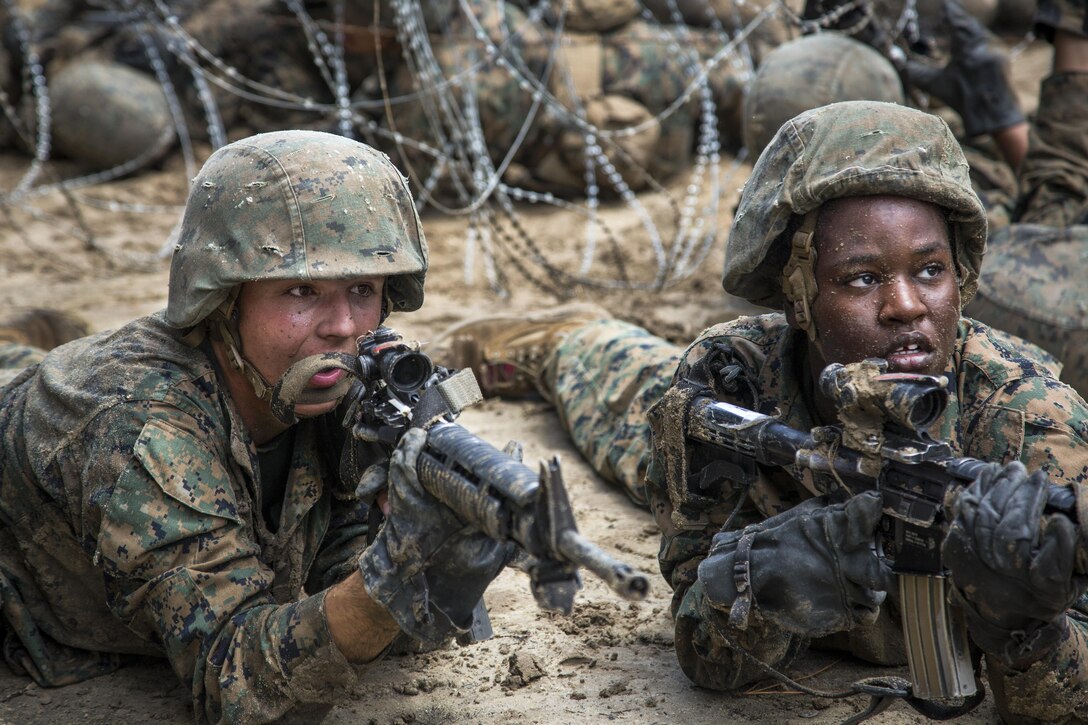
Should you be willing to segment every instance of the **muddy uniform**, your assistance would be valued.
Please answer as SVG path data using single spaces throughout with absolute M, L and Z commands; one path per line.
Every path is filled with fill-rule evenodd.
M 16 378 L 21 373 L 23 369 L 43 360 L 46 352 L 38 348 L 13 342 L 2 342 L 0 346 L 0 385 L 6 385 Z
M 614 319 L 604 319 L 577 327 L 566 335 L 546 361 L 540 386 L 541 392 L 553 404 L 577 448 L 603 478 L 621 487 L 633 502 L 642 507 L 649 506 L 644 481 L 650 458 L 650 432 L 646 414 L 670 386 L 683 349 L 635 325 Z M 1055 376 L 1061 368 L 1059 361 L 1036 346 L 992 328 L 987 334 L 1022 355 L 1029 358 Z
M 1045 470 L 1054 484 L 1083 485 L 1088 477 L 1088 407 L 1074 392 L 994 338 L 987 326 L 962 318 L 952 360 L 945 373 L 952 381 L 949 408 L 930 432 L 949 443 L 958 454 L 999 462 L 1022 460 L 1030 470 Z M 712 538 L 736 504 L 736 496 L 727 494 L 705 511 L 705 522 L 687 521 L 673 509 L 685 492 L 668 490 L 663 454 L 668 438 L 655 428 L 654 455 L 646 483 L 653 513 L 663 531 L 660 564 L 674 590 L 673 611 L 676 621 L 676 649 L 683 669 L 697 684 L 729 690 L 763 675 L 728 644 L 727 636 L 769 665 L 784 666 L 804 645 L 803 640 L 761 621 L 751 623 L 745 633 L 729 628 L 727 613 L 711 606 L 697 577 L 697 566 L 706 554 Z M 798 380 L 797 371 L 803 350 L 780 314 L 738 320 L 709 329 L 684 354 L 675 383 L 778 417 L 789 426 L 805 430 L 827 422 L 815 419 L 808 375 Z M 1058 648 L 1023 672 L 1013 672 L 990 659 L 988 676 L 996 696 L 1013 714 L 1050 720 L 1073 714 L 1088 717 L 1088 624 L 1074 618 Z M 891 601 L 873 627 L 860 627 L 817 641 L 884 665 L 905 663 L 895 604 Z M 792 507 L 800 501 L 825 493 L 778 470 L 768 471 L 749 493 L 731 528 L 739 529 Z M 659 412 L 675 421 L 666 401 Z M 1077 610 L 1088 615 L 1088 601 L 1081 599 Z
M 263 721 L 279 716 L 295 702 L 330 702 L 357 674 L 332 642 L 326 621 L 323 590 L 352 572 L 366 539 L 365 506 L 338 479 L 341 432 L 334 413 L 304 421 L 259 449 L 249 437 L 206 351 L 186 345 L 159 315 L 151 315 L 120 329 L 61 346 L 2 390 L 0 412 L 0 590 L 6 629 L 4 655 L 43 685 L 67 684 L 117 668 L 125 654 L 165 655 L 191 689 L 198 720 Z
M 736 501 L 715 502 L 701 526 L 690 531 L 673 519 L 673 505 L 659 460 L 651 464 L 645 489 L 639 481 L 650 460 L 646 413 L 667 389 L 679 349 L 623 323 L 603 320 L 568 332 L 544 369 L 543 387 L 583 453 L 605 477 L 622 485 L 636 502 L 648 501 L 665 534 L 661 552 L 662 569 L 676 590 L 677 652 L 687 674 L 700 685 L 733 688 L 759 675 L 725 639 L 727 613 L 712 607 L 696 577 L 698 564 Z M 984 326 L 963 318 L 949 372 L 952 402 L 936 432 L 962 453 L 993 461 L 1022 460 L 1030 469 L 1044 469 L 1054 482 L 1081 485 L 1088 474 L 1088 412 L 1082 399 L 1047 372 L 1044 359 L 1019 354 L 1026 346 Z M 788 179 L 797 192 L 785 201 L 758 198 L 750 204 L 751 217 L 767 227 L 767 209 L 775 211 L 775 231 L 765 231 L 768 239 L 783 232 L 790 213 L 800 215 L 870 179 L 893 195 L 913 186 L 940 191 L 938 205 L 956 208 L 954 243 L 964 300 L 973 294 L 986 234 L 980 203 L 967 204 L 965 166 L 958 148 L 946 145 L 943 152 L 917 160 L 911 143 L 858 142 L 853 161 L 864 173 L 834 175 L 839 155 L 828 170 L 788 154 L 788 149 L 806 149 L 805 158 L 815 158 L 816 145 L 840 141 L 831 128 L 817 142 L 803 123 L 807 136 L 778 152 L 770 177 Z M 811 394 L 797 381 L 802 359 L 781 315 L 742 320 L 703 335 L 681 364 L 678 381 L 694 375 L 696 384 L 804 429 L 813 426 Z M 1088 643 L 1083 626 L 1088 605 L 1082 598 L 1062 621 L 1062 640 L 1024 672 L 1015 672 L 990 657 L 989 676 L 1000 709 L 1011 716 L 1053 720 L 1088 717 L 1088 678 L 1083 665 Z M 823 638 L 822 644 L 845 648 L 874 662 L 901 663 L 905 660 L 893 602 L 889 602 L 876 624 Z M 777 471 L 752 492 L 736 528 L 778 513 L 818 493 Z M 726 275 L 726 290 L 755 302 L 767 290 L 781 290 L 782 256 L 764 264 L 766 248 L 757 256 L 749 249 L 749 265 L 735 264 L 736 280 Z M 783 666 L 806 642 L 763 625 L 733 636 L 733 641 L 765 661 Z M 714 359 L 727 362 L 711 374 L 704 358 L 712 343 L 720 343 Z M 921 130 L 897 128 L 894 139 L 913 139 Z M 885 166 L 881 153 L 893 153 L 898 165 Z M 749 388 L 746 379 L 755 385 L 747 397 L 734 397 Z M 654 441 L 654 453 L 661 455 L 663 443 Z M 900 164 L 913 170 L 896 177 Z M 931 177 L 913 172 L 935 169 Z M 742 290 L 737 280 L 752 281 Z M 1051 104 L 1051 118 L 1060 105 Z
M 1088 300 L 1081 273 L 1088 237 L 1088 179 L 1086 136 L 1083 132 L 1084 104 L 1088 96 L 1088 73 L 1055 75 L 1043 83 L 1039 114 L 1032 127 L 1032 144 L 1022 172 L 1026 183 L 1019 223 L 993 230 L 977 295 L 964 313 L 1040 346 L 1042 350 L 1022 346 L 1022 340 L 1004 338 L 1005 343 L 1019 347 L 1052 370 L 1059 361 L 1063 379 L 1084 395 L 1088 390 L 1088 331 Z M 544 386 L 550 393 L 578 448 L 606 479 L 619 483 L 634 501 L 645 504 L 641 473 L 645 468 L 645 442 L 639 443 L 645 410 L 667 389 L 680 349 L 620 321 L 604 321 L 569 333 L 546 368 Z M 1062 148 L 1080 149 L 1080 153 L 1062 153 Z
M 681 349 L 635 325 L 616 320 L 603 320 L 581 326 L 570 332 L 552 354 L 544 369 L 543 391 L 555 405 L 558 414 L 576 446 L 600 475 L 610 482 L 619 485 L 635 504 L 645 507 L 649 503 L 643 486 L 649 459 L 650 432 L 646 413 L 668 388 L 680 357 Z
M 673 519 L 673 508 L 660 459 L 651 460 L 647 413 L 669 387 L 669 377 L 681 359 L 677 380 L 712 392 L 716 397 L 780 417 L 787 425 L 806 430 L 819 423 L 812 414 L 811 393 L 795 374 L 800 351 L 781 314 L 739 319 L 707 330 L 681 357 L 679 348 L 632 325 L 612 320 L 585 325 L 569 333 L 545 370 L 545 386 L 579 449 L 605 478 L 621 485 L 633 500 L 650 507 L 664 533 L 660 555 L 662 570 L 674 589 L 677 652 L 683 669 L 698 684 L 719 689 L 731 689 L 762 675 L 726 644 L 721 632 L 728 633 L 757 657 L 772 665 L 785 666 L 806 641 L 768 626 L 752 626 L 742 635 L 727 628 L 728 613 L 710 607 L 696 578 L 697 567 L 737 500 L 729 495 L 706 513 L 707 523 L 691 529 Z M 1056 381 L 1044 366 L 1024 358 L 989 327 L 965 318 L 959 324 L 957 346 L 946 374 L 953 380 L 948 410 L 931 430 L 959 453 L 992 461 L 1022 460 L 1030 469 L 1044 469 L 1055 483 L 1082 484 L 1088 479 L 1088 408 L 1075 392 Z M 1088 697 L 1088 624 L 1070 626 L 1061 647 L 1022 674 L 991 664 L 990 683 L 1010 711 L 1046 719 L 1065 716 Z M 906 663 L 896 606 L 890 603 L 873 626 L 833 635 L 817 642 L 884 665 Z M 779 470 L 766 472 L 732 525 L 737 530 L 820 493 Z M 1088 601 L 1082 600 L 1077 609 L 1088 617 Z M 753 402 L 748 381 L 760 392 Z M 729 386 L 741 394 L 725 393 Z

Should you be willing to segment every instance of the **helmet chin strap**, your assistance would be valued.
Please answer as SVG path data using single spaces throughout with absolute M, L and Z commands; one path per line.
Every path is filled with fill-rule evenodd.
M 291 365 L 284 373 L 270 394 L 270 403 L 272 411 L 276 418 L 286 424 L 291 425 L 298 421 L 295 410 L 298 405 L 308 405 L 326 403 L 339 400 L 347 393 L 355 379 L 361 374 L 358 357 L 347 353 L 329 352 L 309 356 Z M 349 373 L 332 386 L 324 388 L 307 388 L 308 384 L 315 374 L 332 368 L 342 369 Z
M 271 403 L 272 387 L 264 377 L 242 354 L 237 334 L 237 327 L 236 322 L 220 314 L 214 314 L 214 319 L 209 319 L 210 324 L 226 348 L 228 360 L 232 367 L 241 374 L 251 385 L 257 397 L 263 401 Z
M 806 333 L 811 341 L 816 341 L 817 331 L 811 313 L 811 307 L 815 300 L 818 291 L 814 270 L 817 254 L 813 246 L 813 238 L 819 211 L 813 210 L 806 214 L 799 229 L 793 234 L 791 246 L 791 255 L 783 270 L 782 287 L 785 298 L 792 306 L 797 326 Z
M 207 318 L 207 323 L 210 329 L 226 348 L 228 363 L 248 381 L 259 399 L 270 403 L 272 388 L 260 372 L 243 356 L 238 331 L 238 310 L 236 303 L 241 290 L 241 286 L 235 286 L 226 298 Z
M 273 386 L 242 353 L 235 305 L 238 292 L 234 291 L 207 320 L 223 343 L 226 350 L 229 363 L 249 382 L 256 396 L 270 405 L 273 415 L 284 424 L 292 425 L 298 421 L 295 411 L 297 406 L 326 403 L 340 399 L 346 394 L 358 372 L 359 364 L 355 356 L 344 353 L 333 352 L 311 355 L 291 365 Z M 352 374 L 344 377 L 334 385 L 326 388 L 307 389 L 309 382 L 315 374 L 331 368 L 343 369 Z

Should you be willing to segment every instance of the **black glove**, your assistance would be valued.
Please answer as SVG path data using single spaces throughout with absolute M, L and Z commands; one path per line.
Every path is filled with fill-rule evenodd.
M 989 46 L 987 33 L 983 26 L 955 0 L 945 0 L 943 7 L 951 33 L 951 61 L 941 69 L 908 58 L 902 71 L 910 83 L 946 103 L 962 117 L 967 136 L 975 136 L 993 132 L 1023 122 L 1025 118 L 1019 107 L 1015 94 L 1006 76 L 1004 55 Z
M 858 624 L 874 622 L 893 578 L 890 569 L 875 553 L 876 531 L 881 515 L 881 501 L 877 492 L 865 492 L 839 504 L 829 505 L 825 497 L 810 499 L 781 514 L 738 531 L 723 532 L 715 535 L 707 558 L 700 564 L 698 574 L 710 602 L 718 606 L 730 607 L 730 623 L 744 628 L 749 606 L 788 631 L 812 638 L 851 629 Z M 750 544 L 745 576 L 745 548 Z
M 388 481 L 389 513 L 375 539 L 359 558 L 359 567 L 367 591 L 374 600 L 390 613 L 404 632 L 429 647 L 437 646 L 453 636 L 466 634 L 473 625 L 473 612 L 487 587 L 500 572 L 512 553 L 512 544 L 497 542 L 472 527 L 466 527 L 450 509 L 425 491 L 417 476 L 416 463 L 426 443 L 427 434 L 423 429 L 413 428 L 405 433 L 390 459 L 387 474 L 384 466 L 373 467 L 363 474 L 360 496 L 371 497 Z
M 1023 464 L 1014 462 L 1002 467 L 993 463 L 953 501 L 947 516 L 951 523 L 942 548 L 942 558 L 951 573 L 958 597 L 963 602 L 972 639 L 987 653 L 1000 657 L 1010 666 L 1023 667 L 1042 657 L 1061 637 L 1066 625 L 1064 614 L 1084 590 L 1084 579 L 1073 574 L 1077 532 L 1072 520 L 1061 514 L 1043 515 L 1047 499 L 1048 478 L 1042 470 L 1029 476 Z

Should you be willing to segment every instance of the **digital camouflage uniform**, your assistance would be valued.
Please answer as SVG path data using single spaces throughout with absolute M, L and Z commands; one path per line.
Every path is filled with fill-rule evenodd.
M 236 290 L 246 280 L 318 280 L 384 276 L 387 309 L 415 310 L 422 302 L 427 249 L 405 180 L 382 153 L 343 137 L 302 130 L 253 136 L 223 147 L 206 162 L 192 185 L 174 252 L 167 309 L 122 327 L 58 346 L 0 390 L 0 593 L 5 659 L 43 685 L 63 685 L 112 670 L 129 654 L 165 656 L 190 692 L 198 721 L 266 722 L 301 704 L 327 704 L 344 695 L 360 671 L 333 645 L 326 616 L 325 590 L 352 573 L 367 542 L 367 508 L 354 492 L 362 468 L 385 459 L 386 453 L 359 442 L 348 465 L 341 466 L 342 410 L 304 419 L 261 446 L 255 444 L 216 364 L 208 330 L 241 357 L 231 319 Z M 0 348 L 3 365 L 25 364 L 42 353 L 18 344 Z M 252 367 L 240 369 L 260 396 Z
M 958 454 L 999 462 L 1022 460 L 1030 470 L 1047 470 L 1052 482 L 1082 486 L 1088 479 L 1088 408 L 1075 392 L 1055 380 L 1044 368 L 1007 346 L 984 325 L 965 318 L 959 322 L 957 341 L 948 369 L 950 404 L 942 417 L 930 430 L 934 436 L 949 443 Z M 728 613 L 714 608 L 705 597 L 696 569 L 737 500 L 731 492 L 705 512 L 705 521 L 691 522 L 676 514 L 660 460 L 655 458 L 646 483 L 651 509 L 663 533 L 659 556 L 663 573 L 674 590 L 673 611 L 676 621 L 676 651 L 684 672 L 697 684 L 718 689 L 733 689 L 764 675 L 728 644 L 727 636 L 765 663 L 783 668 L 807 642 L 766 622 L 750 623 L 745 633 L 728 626 Z M 778 418 L 791 427 L 806 430 L 826 422 L 814 419 L 807 373 L 799 381 L 796 371 L 801 333 L 791 333 L 781 313 L 729 322 L 706 331 L 684 354 L 675 378 L 718 397 Z M 1088 714 L 1088 620 L 1078 620 L 1067 630 L 1065 642 L 1024 673 L 1010 672 L 994 661 L 989 662 L 989 680 L 1002 711 L 1043 719 L 1059 718 L 1074 712 L 1085 718 Z M 906 663 L 895 603 L 890 602 L 874 625 L 840 633 L 815 642 L 881 664 Z M 774 515 L 823 492 L 777 469 L 768 471 L 749 493 L 732 527 L 737 529 Z M 1088 618 L 1088 599 L 1082 599 L 1077 608 Z
M 0 385 L 6 385 L 16 378 L 24 368 L 42 361 L 47 353 L 43 349 L 17 343 L 0 343 Z
M 558 414 L 576 446 L 601 476 L 621 487 L 633 502 L 643 507 L 649 505 L 643 482 L 649 462 L 650 433 L 646 413 L 668 388 L 680 357 L 681 349 L 637 326 L 617 320 L 602 320 L 577 327 L 567 334 L 548 359 L 542 381 L 543 392 L 556 407 Z
M 698 523 L 673 514 L 677 493 L 670 494 L 663 463 L 661 438 L 652 441 L 646 414 L 657 415 L 663 428 L 675 424 L 677 411 L 653 408 L 673 385 L 697 389 L 776 417 L 795 428 L 808 429 L 817 424 L 808 375 L 797 378 L 805 334 L 791 331 L 782 313 L 728 322 L 706 331 L 686 352 L 634 326 L 609 319 L 584 325 L 569 332 L 545 365 L 543 386 L 579 449 L 604 477 L 621 485 L 636 502 L 647 503 L 663 532 L 660 560 L 663 573 L 673 587 L 677 653 L 684 671 L 699 685 L 730 690 L 762 675 L 727 642 L 726 636 L 769 665 L 785 666 L 807 643 L 764 622 L 743 632 L 728 629 L 728 614 L 710 606 L 696 573 L 713 537 L 737 503 L 734 495 L 713 503 Z M 1056 362 L 1022 340 L 963 317 L 948 370 L 950 405 L 932 432 L 962 454 L 993 461 L 1022 460 L 1029 468 L 1046 470 L 1054 482 L 1082 487 L 1088 478 L 1088 408 L 1075 391 L 1055 379 Z M 999 662 L 989 661 L 989 678 L 999 707 L 1006 716 L 1054 720 L 1088 715 L 1088 600 L 1081 599 L 1059 646 L 1025 672 L 1012 672 Z M 902 664 L 906 661 L 894 602 L 889 602 L 874 625 L 825 637 L 818 644 L 846 650 L 875 663 Z M 779 470 L 769 471 L 749 495 L 734 526 L 739 528 L 784 510 L 821 492 Z M 827 161 L 830 182 L 794 188 L 794 202 L 810 209 L 850 187 L 855 171 L 841 156 Z M 977 279 L 982 250 L 977 238 L 955 226 L 962 293 L 968 300 Z M 864 157 L 866 145 L 884 143 L 886 148 L 909 154 L 915 140 L 909 127 L 884 135 L 885 141 L 865 141 L 854 153 Z M 760 280 L 752 270 L 739 276 L 751 289 L 726 288 L 759 304 L 782 305 L 782 299 L 761 299 L 756 289 L 774 285 L 772 279 Z M 820 166 L 775 168 L 773 176 L 794 184 L 820 178 Z M 925 165 L 929 153 L 946 164 L 956 163 L 952 148 L 933 145 L 915 152 Z M 956 170 L 961 189 L 970 189 L 962 153 Z M 879 136 L 862 113 L 858 138 Z M 815 142 L 781 138 L 797 151 Z M 898 183 L 908 184 L 914 172 L 908 170 Z M 970 218 L 960 213 L 954 225 L 966 224 Z M 976 218 L 985 214 L 976 197 Z M 776 218 L 782 232 L 789 218 Z M 933 134 L 931 129 L 919 128 L 913 134 Z M 959 209 L 948 196 L 943 206 Z M 956 143 L 946 129 L 946 145 Z
M 342 432 L 334 412 L 298 425 L 277 470 L 262 470 L 260 454 L 238 417 L 205 351 L 188 346 L 157 314 L 120 328 L 59 347 L 4 389 L 0 433 L 3 488 L 0 497 L 0 585 L 8 627 L 4 655 L 43 685 L 63 685 L 117 668 L 124 653 L 168 656 L 176 672 L 191 685 L 197 716 L 210 721 L 270 719 L 295 702 L 322 701 L 354 681 L 354 671 L 332 643 L 324 615 L 324 589 L 349 574 L 366 542 L 365 507 L 337 478 Z M 275 527 L 262 516 L 262 479 L 278 475 L 288 482 Z
M 719 361 L 728 349 L 746 364 L 731 375 L 754 380 L 761 397 L 756 403 L 726 395 L 720 397 L 778 417 L 795 428 L 808 429 L 815 425 L 790 362 L 796 344 L 779 313 L 719 325 L 706 332 L 686 351 L 629 323 L 606 319 L 571 330 L 552 356 L 544 376 L 544 388 L 578 449 L 605 479 L 620 486 L 634 502 L 651 510 L 664 532 L 660 557 L 664 574 L 674 588 L 677 651 L 682 667 L 697 684 L 715 688 L 738 686 L 760 674 L 715 636 L 715 627 L 724 626 L 728 616 L 708 607 L 695 580 L 697 565 L 736 500 L 727 500 L 708 514 L 708 526 L 694 532 L 677 529 L 670 518 L 672 508 L 660 469 L 645 480 L 651 457 L 647 412 L 669 388 L 683 352 L 679 375 L 706 378 L 706 353 L 716 347 Z M 1088 460 L 1088 411 L 1081 400 L 1053 379 L 1045 366 L 1020 354 L 1026 348 L 1007 344 L 1007 336 L 966 318 L 960 320 L 957 348 L 948 372 L 959 384 L 950 388 L 952 402 L 934 433 L 949 441 L 959 453 L 992 460 L 1022 459 L 1027 465 L 1047 468 L 1055 480 L 1083 481 Z M 1058 702 L 1056 713 L 1068 712 L 1068 702 L 1087 697 L 1088 683 L 1074 679 L 1088 668 L 1088 630 L 1077 625 L 1054 655 L 1025 673 L 998 678 L 991 669 L 991 685 L 1013 711 L 1037 713 L 1040 703 Z M 872 627 L 826 637 L 817 645 L 849 651 L 870 661 L 885 664 L 906 663 L 897 610 L 890 604 Z M 734 525 L 738 528 L 788 507 L 817 493 L 780 472 L 767 477 Z M 750 629 L 747 635 L 731 634 L 743 644 L 765 643 L 750 651 L 762 660 L 784 667 L 806 644 L 799 638 L 764 628 Z M 1080 689 L 1037 697 L 1035 690 L 1053 681 L 1053 672 L 1070 673 Z M 1076 450 L 1057 463 L 1048 448 Z M 1051 421 L 1052 410 L 1070 410 L 1065 421 Z M 1077 606 L 1088 618 L 1088 600 Z

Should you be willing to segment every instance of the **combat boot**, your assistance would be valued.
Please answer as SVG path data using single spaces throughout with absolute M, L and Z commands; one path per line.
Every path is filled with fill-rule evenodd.
M 432 356 L 438 364 L 455 369 L 470 368 L 475 374 L 485 397 L 528 397 L 547 394 L 543 384 L 543 372 L 549 358 L 570 331 L 591 322 L 612 318 L 606 310 L 590 303 L 571 303 L 548 310 L 521 315 L 512 314 L 477 317 L 458 324 L 441 333 L 432 343 Z
M 48 351 L 62 344 L 91 334 L 89 324 L 84 320 L 74 315 L 46 308 L 29 308 L 11 312 L 0 317 L 0 343 L 13 343 L 37 348 Z

